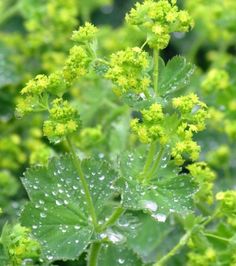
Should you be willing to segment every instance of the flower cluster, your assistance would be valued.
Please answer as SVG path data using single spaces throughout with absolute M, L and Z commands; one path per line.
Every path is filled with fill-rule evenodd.
M 10 173 L 11 172 L 6 171 L 2 170 L 4 171 L 0 171 L 0 177 L 1 197 L 0 195 L 1 201 L 2 201 L 1 195 L 2 196 L 9 197 L 15 195 L 18 189 L 18 184 L 16 180 Z M 6 207 L 1 205 L 4 202 L 0 202 L 0 206 L 2 207 Z
M 200 151 L 200 146 L 194 141 L 192 139 L 194 133 L 201 131 L 205 128 L 205 121 L 207 117 L 207 108 L 205 104 L 199 100 L 196 94 L 191 93 L 191 94 L 185 96 L 181 96 L 173 99 L 172 102 L 173 107 L 179 111 L 180 115 L 180 123 L 176 131 L 177 135 L 177 139 L 173 148 L 172 149 L 171 154 L 174 158 L 177 165 L 180 165 L 184 163 L 184 155 L 187 154 L 189 155 L 191 160 L 194 161 L 198 159 Z
M 208 122 L 208 123 L 210 126 L 212 128 L 217 131 L 223 132 L 221 131 L 223 131 L 223 127 L 219 127 L 220 122 L 222 125 L 224 122 L 225 117 L 225 113 L 213 107 L 211 107 L 208 109 L 209 117 L 210 118 Z
M 30 46 L 38 48 L 43 45 L 51 45 L 54 47 L 58 48 L 62 45 L 64 45 L 64 41 L 69 35 L 73 29 L 77 24 L 78 8 L 74 8 L 78 5 L 77 4 L 76 0 L 66 0 L 68 1 L 60 0 L 40 1 L 34 4 L 29 1 L 22 0 L 20 5 L 25 22 L 24 22 L 26 30 L 28 31 L 28 41 Z
M 168 121 L 172 117 L 168 114 L 164 115 L 162 106 L 157 103 L 151 105 L 149 109 L 145 109 L 141 111 L 142 118 L 140 120 L 136 118 L 131 120 L 131 129 L 138 137 L 141 142 L 147 144 L 158 140 L 162 146 L 167 143 L 171 144 L 171 154 L 177 165 L 181 165 L 185 162 L 184 155 L 188 155 L 193 162 L 198 159 L 200 151 L 200 146 L 196 142 L 192 140 L 193 134 L 202 130 L 205 128 L 205 121 L 207 117 L 206 105 L 198 99 L 196 95 L 191 93 L 190 95 L 173 98 L 172 103 L 175 112 L 178 111 L 180 116 L 177 120 L 181 121 L 177 124 L 172 121 L 171 127 Z
M 185 155 L 188 155 L 193 162 L 199 158 L 200 150 L 201 150 L 199 145 L 194 141 L 191 139 L 185 139 L 181 141 L 179 141 L 177 142 L 172 149 L 171 152 L 172 157 L 173 157 L 176 164 L 177 165 L 182 165 L 185 161 Z
M 90 23 L 86 22 L 84 26 L 79 28 L 79 30 L 75 31 L 73 31 L 72 38 L 72 40 L 78 43 L 85 44 L 93 41 L 97 34 L 98 30 L 95 26 Z
M 19 136 L 15 134 L 13 134 L 8 136 L 0 138 L 0 159 L 1 157 L 0 164 L 0 168 L 5 169 L 15 170 L 18 169 L 21 164 L 25 162 L 26 158 L 25 154 L 24 153 L 20 144 L 21 140 Z
M 202 88 L 205 92 L 210 93 L 208 92 L 213 92 L 217 90 L 221 91 L 225 90 L 229 88 L 230 82 L 229 74 L 224 70 L 213 68 L 208 73 L 202 83 Z
M 48 109 L 48 93 L 55 95 L 60 95 L 64 93 L 66 89 L 66 82 L 63 76 L 61 71 L 58 71 L 48 76 L 44 75 L 38 75 L 33 79 L 28 82 L 25 87 L 21 91 L 21 95 L 25 97 L 23 97 L 18 100 L 16 111 L 18 116 L 22 116 L 29 112 L 44 110 Z
M 227 190 L 229 191 L 221 192 L 217 193 L 216 197 L 216 201 L 217 200 L 221 202 L 220 208 L 220 212 L 221 214 L 226 216 L 227 218 L 227 222 L 232 225 L 235 226 L 236 226 L 236 191 L 234 190 Z
M 33 136 L 26 141 L 26 146 L 31 152 L 29 158 L 29 163 L 33 165 L 37 164 L 38 165 L 47 165 L 48 163 L 49 158 L 52 157 L 53 153 L 53 150 L 47 145 L 43 142 L 41 140 L 42 135 L 40 130 L 39 134 L 40 132 L 39 136 Z
M 78 146 L 82 149 L 86 150 L 87 149 L 91 149 L 89 148 L 94 147 L 102 140 L 103 136 L 101 126 L 96 126 L 98 127 L 88 127 L 81 129 L 80 133 L 78 137 Z
M 205 250 L 202 250 L 197 252 L 193 251 L 188 253 L 188 259 L 187 266 L 204 266 L 209 265 L 207 266 L 214 265 L 215 265 L 217 256 L 217 254 L 215 250 L 212 248 L 210 247 Z
M 80 46 L 75 45 L 70 49 L 70 53 L 68 58 L 63 69 L 63 76 L 64 74 L 66 80 L 70 83 L 77 77 L 81 77 L 88 73 L 88 70 L 91 59 L 86 49 Z
M 127 48 L 126 50 L 122 51 L 112 54 L 110 62 L 110 67 L 105 76 L 107 78 L 111 80 L 118 87 L 115 90 L 119 96 L 120 95 L 131 92 L 138 94 L 142 93 L 146 94 L 150 83 L 150 76 L 148 75 L 149 65 L 149 59 L 148 54 L 137 47 L 132 48 Z
M 48 84 L 47 91 L 53 95 L 62 96 L 64 93 L 66 91 L 68 82 L 63 74 L 63 72 L 59 70 L 54 72 L 48 76 Z
M 37 75 L 34 79 L 30 80 L 26 85 L 21 91 L 21 95 L 25 97 L 23 97 L 19 99 L 16 110 L 17 114 L 17 115 L 22 116 L 26 114 L 27 113 L 31 112 L 36 109 L 40 109 L 45 103 L 42 96 L 47 90 L 49 83 L 48 77 L 45 75 Z
M 172 100 L 173 107 L 179 111 L 181 115 L 181 119 L 182 121 L 187 123 L 188 126 L 190 131 L 196 132 L 201 131 L 205 128 L 205 121 L 208 116 L 207 113 L 207 107 L 205 103 L 201 102 L 196 94 L 192 93 L 189 94 L 189 95 L 177 97 Z
M 236 138 L 236 121 L 234 120 L 227 119 L 227 121 L 226 119 L 224 125 L 225 127 L 225 131 L 226 133 L 229 137 L 230 138 L 235 140 Z
M 209 168 L 205 162 L 197 162 L 190 165 L 188 165 L 187 169 L 188 169 L 190 173 L 194 178 L 199 185 L 199 189 L 197 193 L 195 195 L 195 199 L 198 201 L 202 202 L 207 202 L 208 204 L 212 204 L 213 202 L 213 191 L 212 191 L 214 183 L 213 183 L 216 177 L 215 173 Z
M 204 38 L 213 42 L 220 44 L 223 42 L 228 42 L 234 40 L 235 36 L 234 26 L 235 16 L 236 2 L 233 0 L 228 0 L 220 1 L 216 0 L 208 1 L 204 0 L 199 1 L 193 0 L 186 0 L 185 3 L 186 7 L 196 22 L 197 30 L 201 30 L 201 33 Z
M 208 161 L 210 165 L 214 166 L 216 168 L 220 168 L 224 167 L 229 163 L 230 155 L 230 148 L 226 145 L 221 145 L 213 151 L 208 152 L 206 158 L 207 156 L 207 161 Z
M 164 115 L 163 113 L 162 106 L 156 103 L 151 105 L 149 109 L 145 109 L 141 111 L 142 117 L 142 122 L 141 122 L 136 118 L 131 120 L 131 124 L 130 125 L 133 132 L 138 135 L 139 140 L 143 143 L 147 143 L 146 144 L 159 140 L 161 144 L 165 144 L 167 140 L 166 137 L 165 130 L 163 126 Z
M 155 0 L 146 0 L 142 3 L 137 3 L 135 8 L 131 9 L 130 13 L 126 16 L 126 20 L 129 24 L 137 26 L 145 32 L 147 32 L 148 43 L 150 47 L 157 49 L 164 49 L 168 45 L 170 38 L 170 33 L 175 32 L 186 32 L 193 27 L 193 21 L 187 11 L 179 11 L 176 5 L 176 0 L 169 1 L 167 0 L 153 1 Z
M 38 260 L 40 253 L 40 246 L 38 242 L 30 237 L 30 231 L 29 229 L 18 224 L 12 227 L 14 228 L 9 228 L 9 231 L 7 235 L 7 247 L 6 247 L 9 254 L 10 259 L 12 263 L 11 265 L 23 265 L 23 261 L 27 259 L 29 260 L 36 261 Z
M 19 98 L 18 101 L 16 111 L 17 115 L 21 117 L 26 114 L 35 111 L 43 111 L 49 109 L 49 96 L 51 95 L 62 96 L 70 85 L 74 82 L 76 78 L 82 77 L 88 73 L 90 69 L 90 64 L 92 60 L 92 57 L 88 50 L 86 46 L 82 46 L 74 45 L 70 50 L 69 55 L 62 68 L 62 70 L 58 70 L 52 73 L 48 76 L 42 74 L 38 75 L 33 79 L 28 82 L 25 87 L 21 90 L 21 94 L 23 97 Z M 87 42 L 95 33 L 95 27 L 90 24 L 86 24 L 85 27 L 81 27 L 79 31 L 75 32 L 73 35 L 73 39 L 78 39 L 80 35 L 81 39 L 87 33 Z M 91 35 L 89 35 L 89 31 L 92 31 Z
M 47 76 L 43 75 L 37 75 L 34 79 L 29 81 L 26 85 L 21 91 L 22 96 L 23 95 L 26 94 L 30 94 L 34 95 L 35 94 L 37 95 L 42 93 L 46 91 L 48 84 L 49 84 Z
M 65 101 L 61 98 L 57 98 L 52 102 L 52 106 L 49 112 L 50 115 L 48 120 L 44 122 L 43 129 L 44 135 L 48 137 L 51 142 L 59 141 L 60 139 L 61 138 L 73 133 L 79 129 L 81 124 L 77 110 L 70 105 L 67 101 Z

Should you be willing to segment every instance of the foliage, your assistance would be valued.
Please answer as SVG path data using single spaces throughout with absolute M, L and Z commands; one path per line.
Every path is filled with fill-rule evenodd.
M 146 0 L 135 3 L 124 15 L 124 22 L 119 28 L 115 28 L 93 23 L 99 8 L 105 13 L 117 6 L 109 0 L 69 1 L 53 0 L 45 1 L 14 0 L 0 3 L 0 10 L 3 15 L 0 19 L 0 130 L 0 265 L 6 266 L 35 265 L 86 265 L 90 266 L 125 265 L 151 265 L 155 266 L 174 265 L 204 266 L 223 265 L 233 266 L 236 262 L 236 197 L 234 177 L 235 172 L 236 106 L 235 89 L 236 83 L 235 32 L 235 1 L 202 1 L 187 0 L 181 5 L 174 0 Z M 170 56 L 169 51 L 185 55 Z

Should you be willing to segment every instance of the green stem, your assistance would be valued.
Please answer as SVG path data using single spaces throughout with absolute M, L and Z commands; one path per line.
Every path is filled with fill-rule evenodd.
M 206 206 L 201 202 L 197 202 L 199 203 L 196 203 L 197 208 L 206 216 L 210 216 L 211 212 L 210 210 L 206 208 Z
M 5 11 L 7 12 L 4 12 L 4 15 L 3 13 L 0 19 L 0 25 L 4 23 L 8 19 L 17 13 L 19 10 L 20 5 L 19 4 L 15 4 L 15 5 L 9 8 L 7 8 L 9 9 Z
M 231 239 L 229 239 L 222 237 L 212 234 L 208 233 L 204 233 L 205 236 L 213 238 L 227 242 L 231 241 L 229 240 Z
M 215 219 L 219 213 L 219 211 L 217 210 L 212 214 L 214 215 L 209 216 L 209 218 L 204 221 L 202 225 L 205 226 L 207 225 Z
M 109 65 L 109 62 L 104 59 L 100 58 L 96 58 L 95 61 L 100 62 L 106 65 Z
M 150 179 L 155 172 L 157 168 L 159 165 L 160 161 L 162 158 L 164 151 L 164 147 L 161 147 L 159 152 L 157 156 L 157 158 L 154 163 L 153 166 L 149 172 L 149 173 L 146 178 L 146 179 Z
M 175 247 L 174 246 L 172 250 L 171 250 L 157 262 L 152 266 L 161 266 L 177 253 L 178 253 L 180 249 L 186 245 L 191 235 L 191 231 L 190 231 L 186 233 L 180 240 Z
M 159 51 L 158 49 L 154 49 L 153 53 L 154 67 L 153 74 L 153 78 L 154 90 L 157 96 L 158 88 L 158 79 L 159 63 L 158 65 L 159 61 L 158 63 L 159 55 Z
M 83 189 L 84 189 L 86 201 L 88 206 L 89 213 L 90 213 L 95 230 L 97 230 L 98 227 L 97 218 L 94 206 L 92 199 L 87 182 L 84 175 L 81 165 L 81 161 L 77 156 L 74 149 L 72 144 L 69 138 L 67 136 L 67 142 L 69 147 L 72 154 L 72 156 L 73 162 L 81 181 Z
M 142 44 L 141 48 L 143 51 L 143 49 L 148 42 L 148 40 L 147 40 Z
M 91 266 L 96 266 L 97 264 L 99 252 L 101 248 L 101 243 L 97 242 L 96 242 L 92 244 L 91 243 L 90 249 L 88 261 L 88 264 L 86 265 Z
M 150 146 L 150 147 L 145 163 L 142 173 L 140 174 L 140 178 L 145 178 L 145 176 L 147 173 L 147 172 L 149 169 L 152 163 L 154 155 L 155 155 L 156 149 L 156 142 L 153 142 Z
M 123 207 L 118 207 L 113 213 L 110 217 L 106 222 L 106 223 L 101 226 L 100 231 L 103 231 L 111 225 L 113 225 L 120 217 L 123 213 L 124 211 Z

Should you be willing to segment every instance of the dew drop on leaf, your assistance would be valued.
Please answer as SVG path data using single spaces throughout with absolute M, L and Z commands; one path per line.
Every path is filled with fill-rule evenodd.
M 160 214 L 153 214 L 152 217 L 156 220 L 160 222 L 165 222 L 167 218 L 168 217 L 164 214 L 158 213 Z
M 152 212 L 155 212 L 158 208 L 157 204 L 155 202 L 148 200 L 143 200 L 142 203 L 143 208 L 148 210 Z

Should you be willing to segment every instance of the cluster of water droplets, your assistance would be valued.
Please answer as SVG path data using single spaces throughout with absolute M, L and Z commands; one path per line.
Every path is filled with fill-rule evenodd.
M 126 237 L 118 231 L 115 230 L 111 228 L 108 228 L 107 230 L 101 233 L 99 237 L 101 238 L 99 239 L 105 240 L 109 240 L 111 243 L 116 244 L 120 244 L 125 243 L 126 239 Z
M 159 209 L 164 209 L 163 208 L 163 206 L 159 207 L 156 202 L 155 202 L 151 200 L 142 200 L 141 203 L 142 207 L 150 213 L 153 218 L 159 222 L 165 222 L 167 218 L 167 215 L 160 211 Z
M 182 65 L 183 66 L 178 68 L 177 72 L 175 71 L 176 74 L 164 82 L 160 84 L 160 90 L 165 92 L 165 94 L 169 94 L 176 91 L 179 88 L 181 88 L 187 85 L 188 85 L 189 81 L 191 78 L 195 70 L 195 66 L 194 68 L 190 63 L 187 62 L 185 58 L 181 57 L 182 63 Z M 177 64 L 180 66 L 181 64 Z M 168 68 L 168 63 L 167 66 Z

